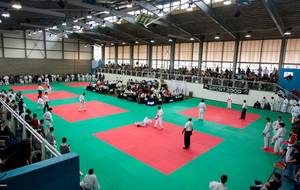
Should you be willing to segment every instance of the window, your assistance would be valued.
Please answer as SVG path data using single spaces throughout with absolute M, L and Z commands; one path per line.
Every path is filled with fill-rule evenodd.
M 288 38 L 286 47 L 285 58 L 284 63 L 294 63 L 299 64 L 300 62 L 300 39 L 289 39 Z M 287 68 L 289 67 L 284 67 Z

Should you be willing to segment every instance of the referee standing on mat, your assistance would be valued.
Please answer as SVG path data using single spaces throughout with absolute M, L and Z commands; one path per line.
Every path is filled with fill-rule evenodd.
M 184 128 L 182 132 L 182 135 L 184 132 L 184 139 L 185 147 L 182 148 L 184 149 L 188 149 L 190 146 L 190 136 L 192 135 L 193 127 L 192 118 L 188 118 L 188 122 L 186 123 Z

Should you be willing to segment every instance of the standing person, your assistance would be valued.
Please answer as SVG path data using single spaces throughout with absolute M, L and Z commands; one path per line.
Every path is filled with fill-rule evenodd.
M 40 107 L 41 105 L 43 109 L 44 107 L 44 102 L 42 98 L 40 97 L 38 97 L 37 106 L 39 111 Z
M 276 111 L 278 111 L 278 113 L 281 109 L 282 98 L 281 95 L 278 95 L 277 99 L 276 100 Z
M 294 98 L 293 96 L 289 103 L 289 107 L 288 112 L 291 113 L 292 113 L 292 109 L 297 105 L 297 102 Z
M 44 114 L 47 108 L 48 110 L 49 108 L 49 103 L 50 103 L 48 98 L 48 94 L 49 93 L 45 92 L 44 99 L 44 105 L 45 103 L 44 108 Z
M 52 108 L 48 108 L 48 111 L 43 115 L 43 119 L 46 120 L 47 131 L 49 131 L 49 130 L 53 125 L 53 121 L 52 116 L 51 112 L 52 114 Z
M 53 127 L 50 127 L 49 132 L 47 134 L 46 138 L 50 145 L 51 144 L 56 150 L 56 143 L 57 141 L 53 133 L 54 129 Z M 53 156 L 50 152 L 50 158 L 54 157 Z
M 203 120 L 205 110 L 206 111 L 207 110 L 206 105 L 204 102 L 204 99 L 202 99 L 202 100 L 199 104 L 198 106 L 199 110 L 199 119 Z
M 83 93 L 80 97 L 80 105 L 81 103 L 79 110 L 80 112 L 82 108 L 83 106 L 84 111 L 86 111 L 85 104 L 85 100 L 84 99 L 85 93 Z
M 38 88 L 38 97 L 42 97 L 43 90 L 44 90 L 41 84 Z
M 51 86 L 47 86 L 47 90 L 46 91 L 49 96 L 51 93 Z
M 90 173 L 85 176 L 85 177 L 81 183 L 80 181 L 80 187 L 84 189 L 82 190 L 93 190 L 91 189 L 99 190 L 100 188 L 100 186 L 97 180 L 97 178 L 95 174 L 92 173 L 94 173 L 94 169 L 90 169 L 88 173 Z
M 160 129 L 163 129 L 162 121 L 162 117 L 164 113 L 160 106 L 158 106 L 158 110 L 155 118 L 156 119 L 156 123 L 155 121 L 154 127 L 157 127 L 158 122 L 160 125 Z
M 275 101 L 274 97 L 271 97 L 271 103 L 270 101 L 271 111 L 274 111 Z
M 286 113 L 287 107 L 287 106 L 289 102 L 286 96 L 284 96 L 284 98 L 281 108 L 281 112 Z
M 45 79 L 45 85 L 48 86 L 49 86 L 49 79 L 47 74 L 47 77 Z
M 70 145 L 68 145 L 66 144 L 67 140 L 67 138 L 65 137 L 62 138 L 62 143 L 59 148 L 60 148 L 60 150 L 61 154 L 65 154 L 70 152 Z
M 220 179 L 222 181 L 220 182 L 214 181 L 210 182 L 209 186 L 210 190 L 229 190 L 229 188 L 225 186 L 225 182 L 226 183 L 228 179 L 227 175 L 223 174 Z
M 243 102 L 243 103 L 241 115 L 241 118 L 239 119 L 245 119 L 247 106 L 246 101 L 245 99 Z
M 182 135 L 184 132 L 184 139 L 185 147 L 182 148 L 184 149 L 188 149 L 190 146 L 190 136 L 192 135 L 193 127 L 192 118 L 188 118 L 188 122 L 186 123 L 184 128 L 182 132 Z
M 280 127 L 277 132 L 275 136 L 273 137 L 278 139 L 277 140 L 275 143 L 274 149 L 274 153 L 277 154 L 281 155 L 283 151 L 283 146 L 287 130 L 285 128 L 285 124 L 282 122 L 280 122 L 279 125 Z M 280 153 L 277 152 L 279 151 Z
M 278 116 L 278 120 L 274 121 L 272 125 L 273 129 L 273 136 L 271 144 L 275 144 L 274 143 L 276 139 L 274 138 L 276 135 L 279 128 L 279 124 L 281 121 L 281 116 Z
M 292 151 L 293 151 L 292 146 L 295 145 L 295 144 L 297 140 L 297 134 L 294 133 L 296 132 L 295 129 L 291 129 L 290 132 L 290 136 L 289 140 L 285 140 L 286 143 L 287 141 L 288 145 L 286 156 L 286 161 L 290 160 Z
M 295 120 L 298 116 L 299 114 L 300 116 L 300 109 L 299 104 L 296 104 L 295 108 L 294 106 L 291 112 L 292 116 L 292 122 L 291 120 L 292 124 L 296 121 Z
M 230 91 L 227 97 L 227 108 L 230 109 L 231 109 L 232 100 L 232 96 Z
M 264 149 L 268 149 L 269 147 L 270 132 L 272 125 L 270 121 L 270 118 L 266 118 L 266 121 L 267 123 L 263 132 L 264 140 Z

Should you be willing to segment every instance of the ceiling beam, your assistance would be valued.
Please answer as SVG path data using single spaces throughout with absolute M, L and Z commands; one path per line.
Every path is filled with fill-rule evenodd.
M 179 24 L 179 22 L 173 16 L 169 14 L 166 14 L 160 18 L 166 21 L 171 25 L 175 27 L 179 30 L 191 36 L 191 34 L 186 27 L 182 26 L 178 26 Z M 142 7 L 146 9 L 156 15 L 158 15 L 160 11 L 157 7 L 148 2 L 144 0 L 135 1 L 135 3 L 136 3 Z M 199 40 L 198 38 L 197 40 Z
M 103 7 L 101 6 L 93 5 L 85 3 L 73 1 L 69 1 L 68 4 L 80 7 L 83 7 L 91 10 L 102 11 L 107 11 L 116 16 L 123 17 L 123 19 L 128 21 L 130 23 L 144 30 L 152 33 L 166 40 L 168 39 L 164 37 L 164 34 L 161 34 L 161 31 L 154 28 L 146 28 L 140 24 L 136 23 L 135 21 L 136 17 L 133 15 L 128 14 L 124 12 L 115 10 L 116 9 Z M 157 24 L 158 24 L 158 22 L 154 22 Z M 160 23 L 162 23 L 161 21 Z
M 218 14 L 214 13 L 216 12 L 204 2 L 202 1 L 195 1 L 191 0 L 192 4 L 193 3 L 204 13 L 218 25 L 229 34 L 229 35 L 235 39 L 236 39 L 236 37 L 231 31 L 230 27 L 220 18 Z
M 56 12 L 48 10 L 36 8 L 26 6 L 22 6 L 22 9 L 18 10 L 17 9 L 13 9 L 13 11 L 25 11 L 30 12 L 37 13 L 45 15 L 49 15 L 59 17 L 65 18 L 65 13 Z M 10 3 L 0 2 L 0 7 L 11 7 L 11 4 Z
M 273 2 L 270 0 L 262 0 L 263 3 L 269 14 L 276 26 L 282 36 L 284 35 L 284 30 L 283 32 L 284 26 L 284 25 L 279 15 L 274 6 Z

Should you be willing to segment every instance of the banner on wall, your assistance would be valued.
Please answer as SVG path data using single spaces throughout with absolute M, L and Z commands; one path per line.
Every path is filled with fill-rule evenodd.
M 183 81 L 171 80 L 171 91 L 175 91 L 174 90 L 176 91 L 180 94 L 184 94 L 185 96 L 186 92 L 187 85 L 186 81 Z
M 244 94 L 248 95 L 249 93 L 249 89 L 242 89 L 236 88 L 224 87 L 209 85 L 204 84 L 203 87 L 203 89 L 212 90 L 212 91 L 225 92 L 227 93 L 230 92 L 234 94 Z
M 102 61 L 92 60 L 91 63 L 91 73 L 94 73 L 96 67 L 97 69 L 98 65 L 101 69 L 102 67 Z

